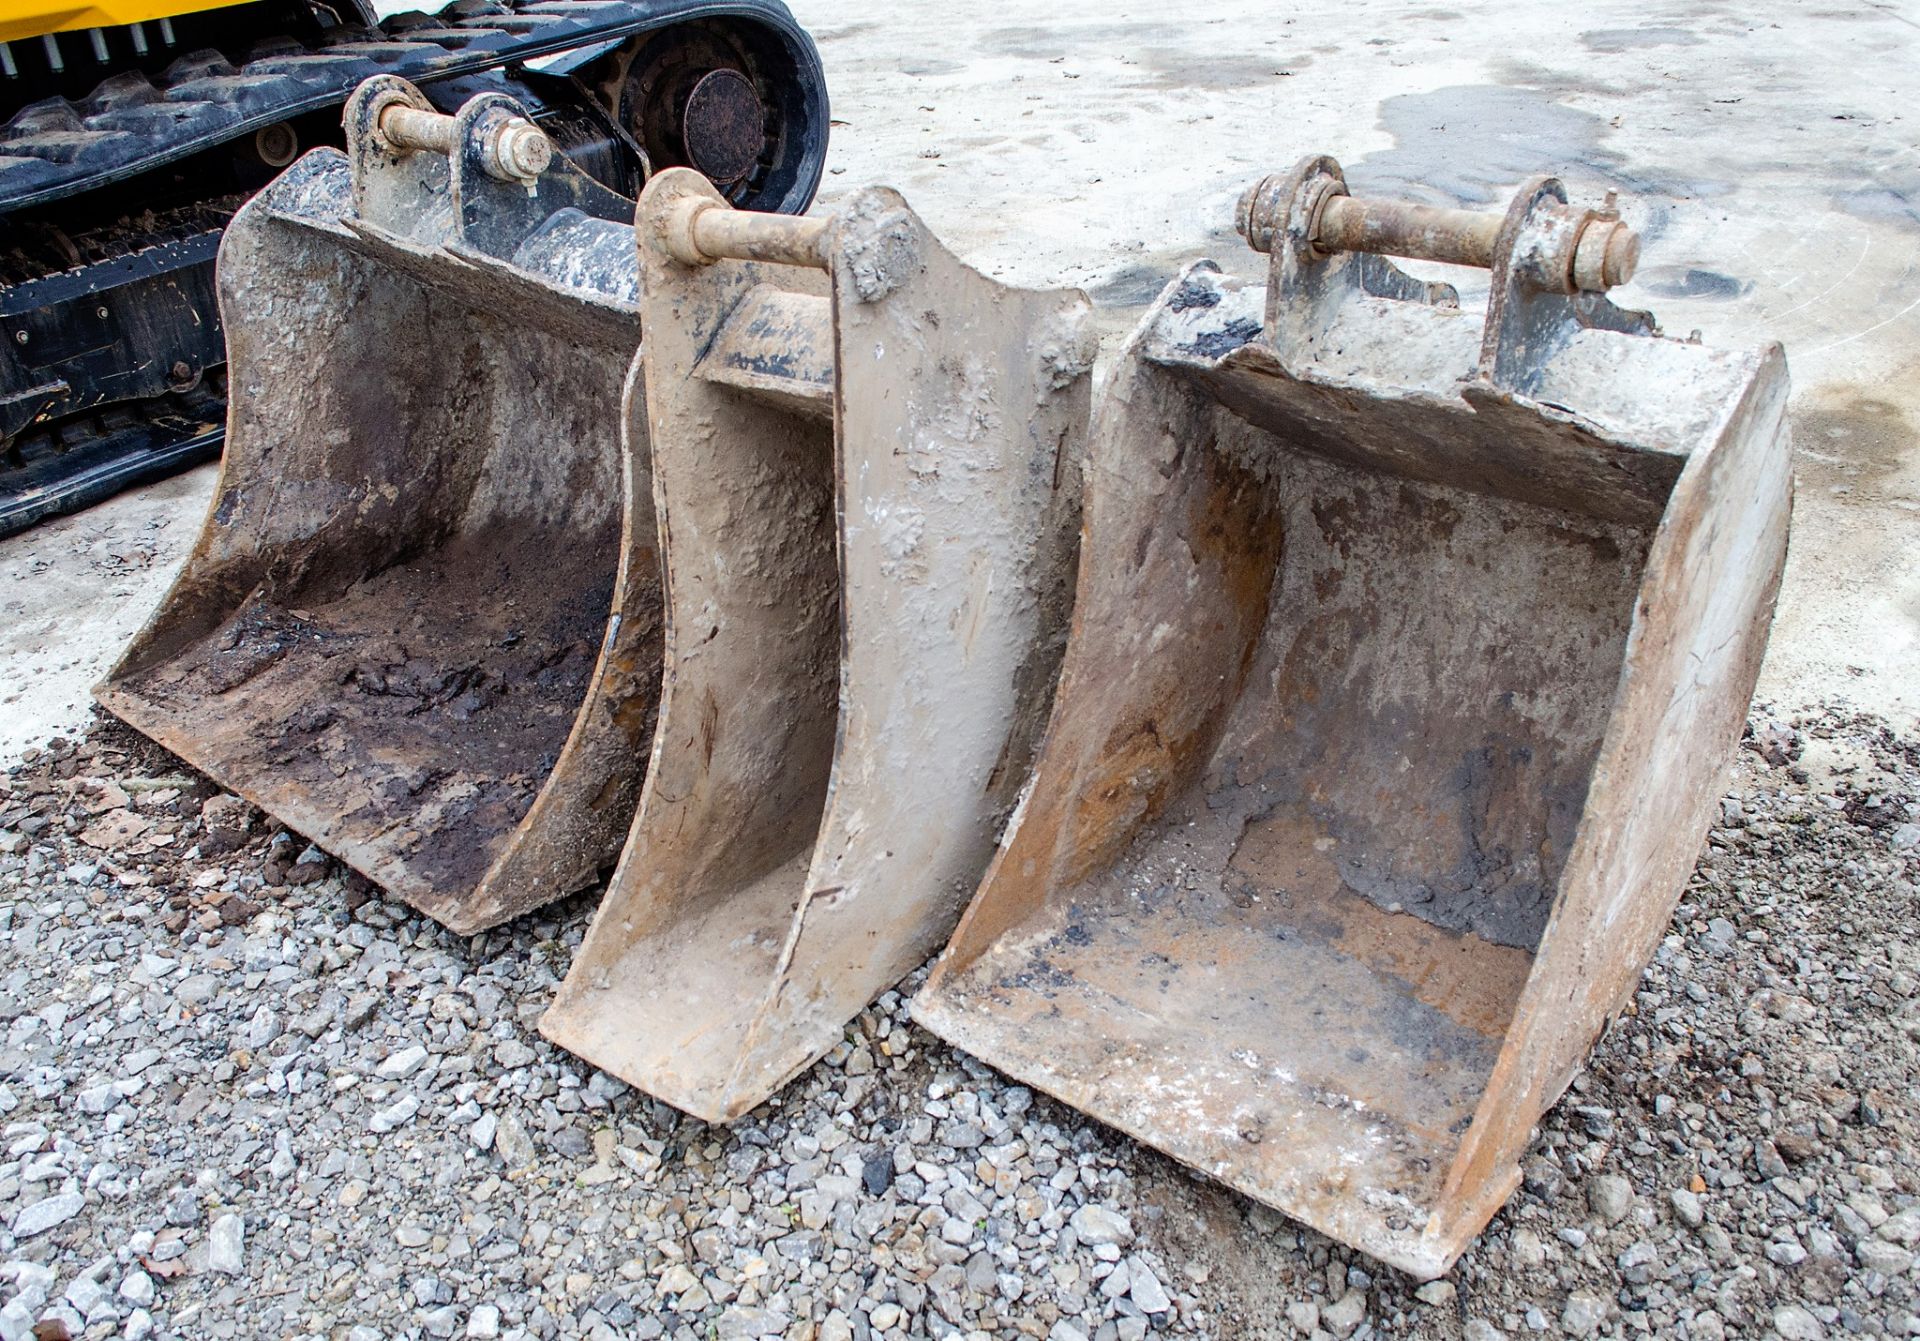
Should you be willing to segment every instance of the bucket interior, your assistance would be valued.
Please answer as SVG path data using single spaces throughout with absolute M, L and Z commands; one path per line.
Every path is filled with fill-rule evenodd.
M 542 329 L 537 312 L 469 300 L 329 238 L 271 224 L 222 253 L 234 390 L 227 463 L 206 531 L 185 575 L 102 694 L 113 711 L 399 895 L 452 925 L 552 773 L 587 691 L 607 630 L 621 546 L 620 392 L 627 356 Z M 628 624 L 660 621 L 655 602 L 629 611 Z
M 1609 717 L 1651 528 L 1397 473 L 1381 463 L 1420 457 L 1418 409 L 1346 389 L 1265 386 L 1226 399 L 1259 410 L 1260 428 L 1175 374 L 1155 370 L 1126 402 L 1125 448 L 1091 470 L 1088 536 L 1073 645 L 1038 777 L 1020 821 L 919 1009 L 942 1035 L 1079 1106 L 1354 1243 L 1421 1230 L 1495 1063 L 1549 914 Z M 1475 480 L 1473 445 L 1461 443 L 1461 475 Z
M 628 844 L 595 921 L 540 1028 L 550 1039 L 654 1095 L 714 1121 L 735 1117 L 731 1087 L 787 956 L 827 798 L 839 723 L 840 581 L 836 558 L 836 457 L 830 405 L 832 342 L 826 297 L 785 286 L 825 287 L 810 271 L 719 266 L 677 277 L 692 297 L 650 279 L 644 371 L 670 608 L 659 725 L 650 772 Z M 793 395 L 796 380 L 822 394 Z

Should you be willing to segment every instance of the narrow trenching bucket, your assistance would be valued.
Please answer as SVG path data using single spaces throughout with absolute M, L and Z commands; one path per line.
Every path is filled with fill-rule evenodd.
M 1008 289 L 962 266 L 891 190 L 858 192 L 828 219 L 792 220 L 732 212 L 697 176 L 676 170 L 650 182 L 637 214 L 647 344 L 642 361 L 666 579 L 667 655 L 659 731 L 632 838 L 577 960 L 541 1027 L 549 1038 L 658 1097 L 710 1121 L 737 1118 L 834 1045 L 855 1013 L 941 945 L 984 869 L 1032 759 L 1063 650 L 1074 576 L 1092 337 L 1082 294 Z
M 1791 488 L 1780 350 L 1728 352 L 1659 337 L 1648 317 L 1611 307 L 1600 292 L 1630 275 L 1638 244 L 1611 212 L 1572 209 L 1554 180 L 1528 183 L 1503 217 L 1351 199 L 1336 164 L 1321 157 L 1259 185 L 1242 203 L 1242 232 L 1273 259 L 1264 291 L 1196 264 L 1164 292 L 1122 359 L 1092 434 L 1080 585 L 1061 685 L 1033 778 L 983 884 L 913 1008 L 926 1027 L 983 1060 L 1418 1278 L 1442 1274 L 1512 1191 L 1531 1126 L 1565 1088 L 1605 1019 L 1628 999 L 1693 863 L 1756 677 L 1784 559 Z M 1492 267 L 1485 321 L 1457 310 L 1450 289 L 1413 280 L 1382 253 Z
M 386 76 L 365 83 L 347 107 L 348 151 L 314 150 L 241 210 L 225 235 L 217 270 L 231 360 L 230 428 L 223 471 L 203 533 L 175 587 L 98 692 L 108 709 L 456 932 L 473 932 L 591 882 L 616 857 L 636 804 L 657 699 L 663 617 L 644 435 L 622 456 L 623 386 L 640 338 L 630 201 L 603 189 L 559 156 L 511 99 L 489 93 L 442 117 L 406 82 Z

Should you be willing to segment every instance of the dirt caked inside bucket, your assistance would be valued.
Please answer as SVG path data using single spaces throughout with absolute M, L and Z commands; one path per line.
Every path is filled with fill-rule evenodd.
M 219 626 L 163 663 L 118 681 L 117 691 L 167 713 L 201 764 L 375 878 L 397 889 L 473 889 L 532 805 L 567 739 L 594 670 L 614 584 L 610 559 L 618 537 L 603 533 L 567 540 L 536 530 L 513 542 L 498 534 L 460 537 L 419 559 L 401 561 L 325 600 L 257 593 Z
M 617 853 L 637 795 L 657 698 L 662 617 L 643 415 L 623 445 L 622 390 L 638 338 L 637 313 L 478 255 L 453 256 L 429 214 L 415 238 L 378 230 L 355 215 L 346 160 L 316 152 L 247 206 L 227 234 L 219 262 L 234 388 L 227 456 L 207 525 L 183 575 L 100 693 L 111 710 L 350 865 L 454 929 L 469 933 L 590 883 Z
M 1778 352 L 1739 357 L 1655 337 L 1643 316 L 1561 303 L 1514 325 L 1531 341 L 1521 393 L 1482 356 L 1511 353 L 1444 292 L 1365 257 L 1327 261 L 1303 247 L 1282 261 L 1275 240 L 1277 297 L 1198 265 L 1169 288 L 1120 363 L 1093 434 L 1080 583 L 1063 676 L 1033 779 L 990 871 L 913 1009 L 928 1028 L 979 1057 L 1343 1240 L 1423 1278 L 1440 1274 L 1514 1187 L 1528 1127 L 1565 1084 L 1606 1011 L 1616 1009 L 1663 927 L 1756 673 L 1784 547 L 1787 474 Z M 1673 788 L 1664 806 L 1650 803 L 1654 777 Z
M 1206 464 L 1174 475 L 1178 504 L 1133 519 L 1131 581 L 1076 617 L 1115 620 L 1123 637 L 1107 654 L 1137 670 L 1121 716 L 1056 717 L 1049 746 L 1082 745 L 1070 796 L 1030 796 L 1024 822 L 1059 814 L 1054 885 L 1030 917 L 951 983 L 951 992 L 981 999 L 968 1027 L 1046 1037 L 1056 1068 L 1145 1113 L 1182 1103 L 1291 1203 L 1365 1186 L 1403 1204 L 1402 1228 L 1433 1202 L 1497 1059 L 1574 836 L 1610 709 L 1648 538 L 1644 530 L 1340 464 L 1216 409 L 1196 435 Z M 1016 848 L 995 878 L 1025 884 Z

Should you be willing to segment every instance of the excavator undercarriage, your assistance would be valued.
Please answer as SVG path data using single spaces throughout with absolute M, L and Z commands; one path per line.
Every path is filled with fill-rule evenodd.
M 6 19 L 0 46 L 0 536 L 218 453 L 224 438 L 225 338 L 212 272 L 222 233 L 240 205 L 310 147 L 342 144 L 341 111 L 352 89 L 375 74 L 408 78 L 438 110 L 452 112 L 482 92 L 513 96 L 563 154 L 615 193 L 633 198 L 653 171 L 680 164 L 701 170 L 740 208 L 798 213 L 808 206 L 822 169 L 828 127 L 824 85 L 814 46 L 776 0 L 699 5 L 680 0 L 462 0 L 437 14 L 405 13 L 378 23 L 365 5 L 296 0 L 254 1 L 77 31 L 36 31 L 30 15 Z

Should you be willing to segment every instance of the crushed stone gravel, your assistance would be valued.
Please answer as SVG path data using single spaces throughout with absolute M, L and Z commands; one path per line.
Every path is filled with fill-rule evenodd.
M 1920 965 L 1913 934 L 1920 853 L 1920 744 L 1858 715 L 1756 713 L 1707 848 L 1639 991 L 1536 1135 L 1516 1195 L 1446 1281 L 1418 1284 L 1181 1168 L 930 1039 L 905 1013 L 918 974 L 863 1012 L 827 1059 L 731 1129 L 690 1120 L 545 1043 L 534 1028 L 592 914 L 589 894 L 474 938 L 458 938 L 400 905 L 134 734 L 104 721 L 79 742 L 52 742 L 5 776 L 0 799 L 0 1338 L 321 1338 L 349 1341 L 433 1338 L 860 1341 L 909 1337 L 1143 1341 L 1146 1336 L 1509 1339 L 1532 1336 L 1825 1338 L 1920 1335 L 1914 1288 L 1920 1236 L 1920 1163 L 1913 1146 Z

